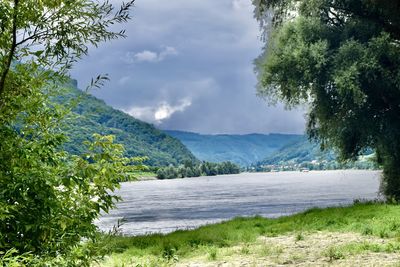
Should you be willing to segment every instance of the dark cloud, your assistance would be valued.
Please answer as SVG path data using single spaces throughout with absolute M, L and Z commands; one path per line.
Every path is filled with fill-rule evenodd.
M 276 107 L 268 107 L 264 101 L 256 97 L 255 80 L 252 61 L 260 54 L 262 45 L 258 25 L 253 18 L 251 0 L 173 0 L 169 1 L 149 0 L 138 0 L 132 14 L 134 19 L 126 26 L 128 38 L 105 44 L 96 49 L 91 50 L 90 55 L 78 64 L 72 73 L 79 81 L 82 87 L 93 77 L 101 73 L 108 73 L 112 80 L 105 87 L 92 93 L 114 107 L 125 111 L 139 118 L 155 124 L 162 129 L 175 129 L 207 133 L 249 133 L 254 132 L 267 133 L 271 132 L 302 133 L 304 129 L 303 110 L 285 111 L 281 104 Z

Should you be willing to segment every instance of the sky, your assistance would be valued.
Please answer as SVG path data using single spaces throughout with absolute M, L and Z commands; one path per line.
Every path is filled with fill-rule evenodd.
M 102 44 L 96 49 L 90 49 L 89 56 L 81 60 L 72 71 L 71 76 L 77 80 L 80 87 L 85 88 L 91 78 L 101 74 L 108 74 L 110 79 L 101 89 L 97 89 L 91 93 L 108 104 L 137 118 L 153 124 L 160 129 L 179 130 L 210 134 L 287 133 L 304 133 L 304 109 L 286 111 L 281 103 L 271 107 L 263 100 L 256 96 L 256 79 L 253 62 L 262 51 L 263 44 L 260 38 L 261 33 L 257 22 L 253 17 L 253 8 L 250 0 L 137 0 L 131 12 L 132 20 L 118 28 L 126 29 L 127 38 Z M 118 0 L 111 1 L 118 4 Z

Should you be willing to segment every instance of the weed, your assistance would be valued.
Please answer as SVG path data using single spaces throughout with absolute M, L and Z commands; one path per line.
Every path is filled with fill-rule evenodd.
M 214 261 L 217 259 L 217 248 L 215 247 L 210 247 L 208 250 L 208 259 Z
M 295 237 L 296 242 L 299 241 L 305 240 L 304 239 L 304 237 L 302 233 L 298 233 Z
M 369 226 L 365 226 L 363 230 L 362 229 L 362 234 L 365 235 L 372 235 L 373 233 L 373 229 Z
M 379 236 L 382 238 L 389 238 L 389 232 L 385 229 L 381 229 L 379 232 Z
M 283 248 L 279 246 L 274 246 L 271 244 L 263 244 L 259 250 L 258 254 L 263 257 L 272 256 L 276 255 L 275 256 L 279 255 L 283 253 Z
M 246 255 L 250 254 L 250 248 L 249 244 L 245 244 L 240 250 L 240 253 L 244 255 Z
M 339 247 L 331 246 L 325 251 L 324 255 L 329 258 L 330 263 L 331 262 L 335 260 L 344 259 L 345 257 L 345 256 Z
M 176 248 L 171 247 L 167 246 L 165 246 L 163 251 L 162 256 L 165 260 L 170 261 L 177 262 L 179 259 L 176 253 L 177 252 Z
M 259 251 L 260 256 L 266 257 L 264 256 L 270 256 L 272 255 L 272 251 L 271 246 L 265 245 L 267 246 L 261 246 L 260 250 Z

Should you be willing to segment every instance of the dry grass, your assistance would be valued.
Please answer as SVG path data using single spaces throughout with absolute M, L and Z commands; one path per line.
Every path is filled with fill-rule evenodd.
M 172 266 L 187 267 L 202 267 L 221 266 L 219 267 L 252 266 L 399 266 L 400 260 L 400 256 L 396 250 L 389 252 L 384 251 L 385 246 L 391 244 L 392 240 L 385 239 L 369 236 L 361 235 L 357 233 L 318 232 L 309 234 L 302 233 L 303 239 L 298 241 L 297 234 L 293 234 L 274 237 L 260 237 L 256 242 L 243 244 L 229 248 L 222 248 L 218 250 L 219 259 L 212 261 L 203 256 L 193 257 L 177 263 L 172 264 Z M 371 251 L 373 247 L 382 249 L 378 252 Z M 249 253 L 242 253 L 243 249 Z

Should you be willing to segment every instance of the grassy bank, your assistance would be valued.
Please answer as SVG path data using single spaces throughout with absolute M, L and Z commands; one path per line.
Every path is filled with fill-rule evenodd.
M 312 209 L 300 214 L 274 219 L 267 219 L 259 217 L 247 218 L 237 218 L 230 221 L 218 224 L 205 226 L 195 230 L 187 231 L 179 231 L 165 235 L 158 234 L 135 237 L 112 237 L 107 240 L 107 248 L 109 255 L 94 266 L 168 266 L 172 265 L 185 266 L 256 266 L 282 264 L 305 264 L 309 261 L 316 263 L 320 261 L 326 264 L 342 263 L 346 266 L 347 261 L 367 257 L 368 262 L 372 263 L 374 259 L 385 265 L 380 257 L 389 260 L 388 264 L 397 264 L 397 252 L 400 252 L 400 206 L 391 204 L 367 203 L 359 203 L 349 207 L 344 207 L 321 209 Z

